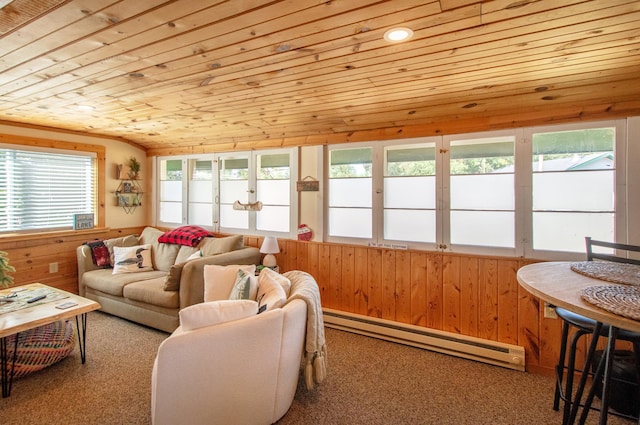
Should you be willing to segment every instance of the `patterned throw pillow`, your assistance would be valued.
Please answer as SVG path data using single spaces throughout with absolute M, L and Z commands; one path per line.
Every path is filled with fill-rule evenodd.
M 114 247 L 114 265 L 113 274 L 147 271 L 153 270 L 152 261 L 151 244 L 128 247 Z
M 254 272 L 254 276 L 241 269 L 238 269 L 237 276 L 229 298 L 231 300 L 237 300 L 246 299 L 255 300 L 257 293 L 257 280 Z
M 210 232 L 203 228 L 198 226 L 186 225 L 174 229 L 164 233 L 158 238 L 158 242 L 164 243 L 184 245 L 194 247 L 198 245 L 203 238 L 213 236 Z
M 110 254 L 108 249 L 104 242 L 105 241 L 93 241 L 84 243 L 90 248 L 92 256 L 93 263 L 97 266 L 101 268 L 111 268 Z

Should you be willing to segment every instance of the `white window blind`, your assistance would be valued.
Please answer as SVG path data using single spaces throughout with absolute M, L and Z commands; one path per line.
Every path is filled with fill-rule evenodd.
M 95 155 L 72 154 L 11 149 L 0 147 L 0 232 L 31 230 L 69 228 L 73 226 L 73 215 L 80 213 L 95 213 L 96 197 L 96 186 Z

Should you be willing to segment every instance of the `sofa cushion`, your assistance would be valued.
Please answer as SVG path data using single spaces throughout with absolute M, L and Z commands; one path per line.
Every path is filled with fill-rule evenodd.
M 160 230 L 152 227 L 146 227 L 143 231 L 139 238 L 140 244 L 152 244 L 153 260 L 153 267 L 154 269 L 168 272 L 171 266 L 174 264 L 180 248 L 180 245 L 160 243 L 157 239 L 164 233 Z
M 202 227 L 193 225 L 184 225 L 186 226 L 181 226 L 166 232 L 161 235 L 158 239 L 159 242 L 163 243 L 183 245 L 192 247 L 196 247 L 200 243 L 203 238 L 212 236 L 211 233 Z
M 104 240 L 104 245 L 108 248 L 110 256 L 110 263 L 112 268 L 114 264 L 114 257 L 113 259 L 114 253 L 113 249 L 115 246 L 124 247 L 128 247 L 132 246 L 139 245 L 138 241 L 138 237 L 135 235 L 130 235 L 121 237 Z
M 141 272 L 153 270 L 152 263 L 152 256 L 151 245 L 147 244 L 148 245 L 138 245 L 130 247 L 114 247 L 114 263 L 113 274 Z
M 191 259 L 198 258 L 202 256 L 201 251 L 196 247 L 180 246 L 177 256 L 175 260 L 175 264 L 182 263 Z
M 168 273 L 165 278 L 163 288 L 166 291 L 177 291 L 179 290 L 181 274 L 183 269 L 186 262 L 182 262 L 184 263 L 180 263 L 172 265 Z
M 157 306 L 169 308 L 179 308 L 180 304 L 179 296 L 179 292 L 175 291 L 164 291 L 164 277 L 158 277 L 158 278 L 134 282 L 123 287 L 123 296 L 128 299 Z
M 193 330 L 204 327 L 237 320 L 256 315 L 258 310 L 258 303 L 252 300 L 223 300 L 219 301 L 201 303 L 186 307 L 179 312 L 181 328 L 185 331 Z
M 229 299 L 230 294 L 236 280 L 238 270 L 241 269 L 246 273 L 255 275 L 255 265 L 229 265 L 225 266 L 217 265 L 204 265 L 204 302 L 223 300 Z
M 111 295 L 123 297 L 123 287 L 134 282 L 158 278 L 160 277 L 164 280 L 166 272 L 156 271 L 151 271 L 135 273 L 122 273 L 113 275 L 111 269 L 99 269 L 86 272 L 82 276 L 83 282 L 88 287 Z
M 289 296 L 291 286 L 291 282 L 288 278 L 281 274 L 265 266 L 260 272 L 259 276 L 260 282 L 268 279 L 276 282 L 281 285 L 285 293 L 285 297 L 288 298 Z
M 244 247 L 244 239 L 243 235 L 235 235 L 231 236 L 218 238 L 204 238 L 199 247 L 204 257 L 233 251 L 241 249 Z
M 243 269 L 238 269 L 235 282 L 231 291 L 229 298 L 231 300 L 237 300 L 246 299 L 255 300 L 257 293 L 257 279 L 255 274 L 247 274 Z
M 280 283 L 274 279 L 271 278 L 269 274 L 263 274 L 262 271 L 258 278 L 258 290 L 256 299 L 259 305 L 258 308 L 259 308 L 258 312 L 260 313 L 282 307 L 285 303 L 287 298 L 284 290 Z

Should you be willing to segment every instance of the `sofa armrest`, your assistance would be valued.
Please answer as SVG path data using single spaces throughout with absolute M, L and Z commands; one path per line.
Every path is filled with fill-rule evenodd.
M 84 283 L 82 277 L 84 273 L 93 270 L 100 269 L 93 262 L 93 260 L 90 247 L 87 245 L 82 245 L 77 247 L 76 252 L 77 257 L 78 279 L 78 292 L 80 296 L 85 296 L 85 288 Z
M 194 304 L 200 303 L 204 301 L 204 265 L 224 265 L 247 264 L 259 264 L 260 260 L 260 253 L 258 248 L 252 247 L 246 247 L 241 249 L 221 254 L 214 255 L 193 260 L 186 263 L 182 271 L 180 278 L 180 307 L 181 309 Z

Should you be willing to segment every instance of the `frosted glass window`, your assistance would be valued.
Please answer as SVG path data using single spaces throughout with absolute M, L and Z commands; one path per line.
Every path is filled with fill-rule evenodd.
M 160 197 L 161 201 L 174 202 L 182 202 L 182 181 L 160 181 Z
M 368 238 L 372 237 L 372 214 L 371 209 L 337 208 L 329 208 L 329 235 L 334 236 Z
M 513 210 L 515 205 L 514 194 L 514 178 L 513 174 L 487 174 L 483 175 L 461 175 L 451 176 L 450 182 L 451 188 L 451 209 L 469 209 L 484 210 L 488 209 L 497 210 Z
M 244 180 L 234 180 L 230 181 L 220 181 L 220 202 L 224 204 L 233 204 L 237 200 L 243 203 L 248 203 L 248 181 Z
M 191 181 L 189 184 L 189 199 L 191 202 L 204 203 L 213 203 L 213 182 L 204 180 L 198 180 L 196 181 Z
M 372 203 L 372 178 L 349 178 L 343 179 L 337 178 L 329 180 L 329 205 L 333 207 L 371 207 Z
M 515 247 L 515 183 L 514 176 L 515 154 L 515 139 L 512 135 L 507 137 L 475 139 L 452 141 L 450 147 L 450 172 L 449 183 L 450 209 L 449 213 L 450 223 L 450 244 L 511 248 Z
M 248 217 L 249 219 L 248 211 L 243 211 L 233 210 L 232 205 L 220 205 L 220 223 L 222 227 L 244 229 L 248 229 Z
M 384 204 L 385 208 L 414 208 L 435 209 L 436 191 L 435 180 L 435 176 L 427 176 L 423 177 L 386 177 L 384 180 Z
M 167 223 L 182 223 L 182 202 L 160 202 L 159 217 L 160 222 Z
M 615 135 L 615 128 L 598 128 L 533 134 L 533 147 L 532 166 L 533 248 L 537 250 L 556 251 L 585 252 L 584 237 L 589 236 L 599 239 L 615 241 L 615 163 L 614 159 Z
M 615 174 L 611 169 L 604 171 L 566 172 L 535 173 L 533 177 L 533 210 L 578 211 L 612 211 L 614 207 L 614 198 Z
M 388 209 L 384 211 L 384 239 L 388 240 L 407 241 L 430 243 L 435 242 L 436 231 L 435 226 L 436 220 L 435 211 L 431 210 L 401 210 L 403 209 L 393 210 Z
M 533 212 L 533 244 L 535 249 L 552 251 L 585 252 L 585 236 L 590 236 L 596 240 L 615 241 L 614 228 L 615 215 L 611 213 L 573 213 L 551 212 Z
M 476 211 L 451 211 L 451 243 L 455 244 L 497 247 L 514 247 L 515 233 L 514 214 L 510 212 Z
M 213 205 L 210 203 L 189 203 L 189 216 L 188 223 L 197 225 L 206 226 L 212 226 L 213 216 Z
M 258 200 L 267 205 L 289 205 L 290 201 L 291 185 L 290 180 L 258 180 L 257 185 Z
M 259 230 L 266 231 L 289 232 L 289 224 L 290 208 L 287 206 L 263 206 L 262 210 L 256 213 L 256 228 Z

